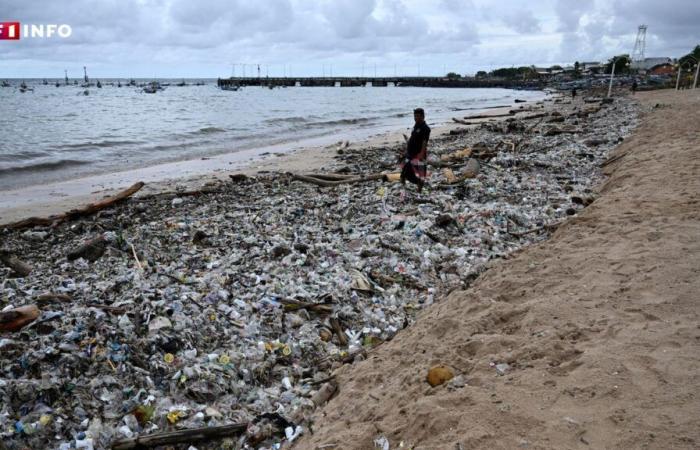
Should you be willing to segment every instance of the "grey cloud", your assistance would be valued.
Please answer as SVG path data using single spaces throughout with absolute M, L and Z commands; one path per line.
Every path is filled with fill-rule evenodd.
M 531 10 L 520 9 L 522 10 L 511 11 L 513 12 L 507 11 L 502 12 L 503 16 L 503 22 L 512 29 L 517 32 L 523 34 L 533 33 L 541 31 L 541 27 L 539 22 Z
M 44 0 L 20 1 L 0 0 L 0 20 L 13 19 L 32 23 L 67 23 L 73 27 L 73 36 L 66 40 L 23 40 L 14 43 L 0 42 L 0 78 L 57 71 L 62 66 L 78 72 L 84 63 L 98 72 L 148 76 L 155 74 L 178 76 L 190 74 L 214 76 L 229 74 L 232 61 L 282 65 L 292 62 L 297 66 L 296 73 L 316 70 L 323 64 L 352 67 L 368 62 L 382 64 L 432 68 L 437 74 L 445 63 L 456 62 L 475 71 L 488 65 L 500 66 L 606 58 L 621 50 L 631 51 L 637 24 L 649 24 L 648 54 L 678 56 L 700 42 L 700 0 L 670 0 L 663 2 L 649 0 L 611 1 L 553 0 L 547 3 L 518 0 L 500 0 L 496 7 L 481 0 L 351 0 L 109 0 Z M 505 26 L 513 32 L 504 34 Z

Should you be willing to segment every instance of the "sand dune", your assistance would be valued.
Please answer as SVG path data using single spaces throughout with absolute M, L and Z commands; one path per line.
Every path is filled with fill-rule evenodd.
M 372 449 L 376 437 L 385 436 L 393 449 L 560 449 L 605 448 L 700 449 L 700 326 L 698 320 L 700 293 L 700 93 L 660 91 L 637 95 L 646 109 L 642 127 L 616 150 L 613 156 L 625 155 L 606 167 L 609 178 L 600 189 L 601 196 L 580 214 L 559 228 L 550 240 L 494 264 L 468 291 L 455 292 L 423 313 L 417 323 L 371 353 L 366 360 L 338 370 L 339 394 L 317 413 L 313 430 L 297 443 L 296 449 Z M 466 386 L 444 385 L 432 388 L 424 381 L 428 369 L 435 364 L 447 364 L 466 379 Z M 506 363 L 511 367 L 500 376 L 492 363 Z

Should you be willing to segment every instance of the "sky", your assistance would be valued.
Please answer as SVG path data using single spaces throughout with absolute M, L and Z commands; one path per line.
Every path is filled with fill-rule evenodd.
M 700 0 L 556 0 L 534 1 L 504 0 L 73 0 L 0 0 L 0 22 L 18 21 L 24 24 L 68 24 L 73 33 L 67 38 L 0 40 L 0 78 L 61 78 L 67 69 L 70 77 L 82 77 L 82 66 L 87 66 L 91 78 L 124 77 L 198 77 L 211 78 L 257 74 L 259 63 L 261 76 L 341 76 L 443 75 L 451 71 L 462 74 L 508 66 L 570 64 L 576 61 L 602 61 L 616 54 L 632 53 L 639 24 L 647 24 L 646 56 L 680 57 L 700 43 Z

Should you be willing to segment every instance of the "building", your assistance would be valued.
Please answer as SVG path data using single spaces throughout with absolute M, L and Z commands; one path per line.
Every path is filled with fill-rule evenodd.
M 654 69 L 661 70 L 667 70 L 663 67 L 671 66 L 672 68 L 673 63 L 673 59 L 666 57 L 649 57 L 651 58 L 646 58 L 642 61 L 631 62 L 630 68 L 634 70 L 645 73 L 654 73 Z
M 594 72 L 596 73 L 605 69 L 606 65 L 605 63 L 595 62 L 583 62 L 579 64 L 579 70 L 583 73 L 589 73 Z

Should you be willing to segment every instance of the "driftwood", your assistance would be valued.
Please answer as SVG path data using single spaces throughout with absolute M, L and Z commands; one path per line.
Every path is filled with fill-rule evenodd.
M 248 428 L 249 423 L 239 423 L 213 427 L 204 427 L 168 432 L 159 433 L 127 439 L 118 440 L 112 444 L 112 450 L 124 450 L 140 448 L 149 448 L 158 446 L 178 444 L 212 440 L 242 433 Z
M 329 322 L 332 328 L 334 333 L 337 335 L 339 343 L 343 346 L 347 346 L 348 342 L 344 332 L 337 318 L 334 317 L 329 319 Z
M 72 297 L 66 294 L 56 293 L 48 292 L 50 293 L 46 293 L 38 295 L 35 300 L 37 303 L 44 304 L 55 303 L 70 302 L 73 300 Z
M 453 117 L 452 120 L 456 123 L 464 125 L 477 125 L 480 124 L 475 122 L 471 122 L 464 120 L 458 119 Z
M 306 174 L 306 176 L 317 178 L 322 180 L 333 181 L 337 181 L 350 179 L 355 177 L 355 175 L 334 173 L 328 174 Z
M 606 166 L 621 159 L 627 155 L 627 153 L 622 153 L 620 154 L 615 156 L 608 159 L 600 164 L 600 166 L 601 168 Z
M 511 116 L 515 113 L 513 112 L 507 112 L 509 113 L 496 114 L 490 115 L 486 114 L 474 115 L 470 116 L 466 116 L 463 118 L 469 120 L 478 119 L 486 119 L 502 117 L 507 117 Z
M 347 178 L 335 180 L 330 180 L 322 179 L 312 175 L 304 175 L 290 174 L 294 180 L 301 181 L 323 187 L 332 187 L 344 184 L 351 184 L 371 181 L 380 180 L 386 180 L 386 174 L 374 174 L 359 176 L 355 176 Z
M 91 215 L 99 211 L 122 201 L 136 193 L 144 186 L 144 182 L 138 182 L 125 190 L 95 203 L 90 204 L 82 208 L 71 210 L 66 213 L 47 217 L 47 218 L 32 217 L 5 225 L 1 228 L 18 229 L 27 228 L 37 226 L 49 226 L 57 224 L 67 220 L 72 220 L 81 217 Z
M 321 314 L 330 314 L 333 310 L 333 306 L 323 303 L 318 303 L 306 302 L 294 299 L 288 298 L 283 298 L 279 300 L 284 306 L 284 311 L 294 311 L 298 310 L 305 309 L 310 312 L 315 312 Z
M 26 325 L 36 320 L 40 313 L 39 308 L 35 305 L 26 305 L 6 311 L 0 313 L 0 331 L 17 331 Z
M 13 270 L 14 274 L 19 277 L 25 277 L 29 275 L 32 271 L 32 267 L 26 263 L 22 261 L 16 256 L 7 252 L 0 252 L 0 261 L 7 267 Z
M 108 242 L 104 235 L 101 235 L 84 243 L 79 247 L 66 255 L 69 261 L 75 260 L 81 257 L 89 261 L 93 262 L 100 258 L 105 252 Z

